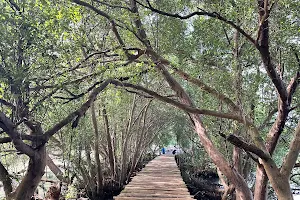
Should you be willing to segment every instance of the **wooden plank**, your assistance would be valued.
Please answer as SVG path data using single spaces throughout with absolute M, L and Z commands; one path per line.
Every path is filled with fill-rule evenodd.
M 150 193 L 161 192 L 170 193 L 170 191 L 183 194 L 189 193 L 188 192 L 187 188 L 182 187 L 180 188 L 167 188 L 157 187 L 153 187 L 139 186 L 133 186 L 131 187 L 126 188 L 121 192 L 124 193 L 134 192 L 139 193 L 149 191 Z
M 163 193 L 159 192 L 161 193 L 122 193 L 121 197 L 152 197 L 169 198 L 179 198 L 177 197 L 183 198 L 190 197 L 190 195 L 188 194 L 167 194 Z
M 168 200 L 174 199 L 181 200 L 189 200 L 194 198 L 190 195 L 186 186 L 182 179 L 180 171 L 177 165 L 173 156 L 160 156 L 149 162 L 143 170 L 137 173 L 137 175 L 133 177 L 132 181 L 130 182 L 120 194 L 120 195 L 113 198 L 116 200 L 159 200 L 157 199 Z
M 131 191 L 138 192 L 147 192 L 147 191 L 151 192 L 152 190 L 155 191 L 157 190 L 165 192 L 181 192 L 188 193 L 188 189 L 186 188 L 165 188 L 161 187 L 141 186 L 143 187 L 137 186 L 132 186 L 130 187 L 126 187 L 122 192 L 122 193 L 133 192 Z
M 157 200 L 161 199 L 160 197 L 156 198 L 157 197 L 141 197 L 143 198 L 139 197 L 121 197 L 117 196 L 119 197 L 114 197 L 115 200 Z M 173 199 L 178 200 L 195 200 L 191 197 L 188 197 L 184 198 L 178 197 L 180 198 L 163 198 L 163 200 L 175 200 Z

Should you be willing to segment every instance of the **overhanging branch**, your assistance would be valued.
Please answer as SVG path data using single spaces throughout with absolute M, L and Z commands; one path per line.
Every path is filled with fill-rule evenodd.
M 13 123 L 4 113 L 0 112 L 0 126 L 9 136 L 11 138 L 14 145 L 17 150 L 29 156 L 29 157 L 33 157 L 35 154 L 34 150 L 28 145 L 23 142 L 20 136 L 22 134 L 20 134 L 15 130 L 15 126 Z
M 3 99 L 0 99 L 0 104 L 2 104 L 11 108 L 14 109 L 16 108 L 15 105 L 14 105 L 11 103 Z
M 115 21 L 111 16 L 104 12 L 98 9 L 92 5 L 86 2 L 79 0 L 72 0 L 73 2 L 77 4 L 85 7 L 91 10 L 92 10 L 96 13 L 105 18 L 110 22 L 112 30 L 115 35 L 118 42 L 122 48 L 125 54 L 129 59 L 131 56 L 126 49 L 126 48 L 125 44 L 118 31 L 116 26 L 117 26 L 116 22 Z
M 100 92 L 104 90 L 111 81 L 110 79 L 105 81 L 101 83 L 101 85 L 93 89 L 93 90 L 89 96 L 88 100 L 78 109 L 75 111 L 71 113 L 61 121 L 55 125 L 43 134 L 44 140 L 44 142 L 47 142 L 50 138 L 53 135 L 66 125 L 73 121 L 72 126 L 74 128 L 78 125 L 79 121 L 79 120 L 84 114 L 95 100 L 97 96 Z
M 157 93 L 151 90 L 145 88 L 141 86 L 132 84 L 130 83 L 126 83 L 115 80 L 112 80 L 111 83 L 118 86 L 122 87 L 126 87 L 135 89 L 143 92 L 154 97 L 155 98 L 159 100 L 170 104 L 185 111 L 189 113 L 199 114 L 208 115 L 221 118 L 225 118 L 235 120 L 241 123 L 244 123 L 244 119 L 240 116 L 228 113 L 223 113 L 215 111 L 210 110 L 200 109 L 193 107 L 187 105 L 179 102 L 167 97 L 160 95 Z
M 41 139 L 37 136 L 31 135 L 22 134 L 21 137 L 22 140 L 26 140 L 31 141 L 37 140 Z M 1 138 L 0 139 L 0 144 L 2 144 L 12 142 L 12 139 L 9 137 L 3 137 Z
M 136 2 L 142 6 L 151 10 L 152 11 L 165 16 L 177 18 L 182 19 L 188 19 L 194 16 L 206 16 L 217 19 L 231 26 L 239 32 L 244 36 L 246 37 L 246 39 L 256 46 L 256 43 L 254 39 L 239 26 L 234 23 L 234 22 L 227 19 L 216 12 L 208 12 L 203 10 L 194 12 L 187 15 L 174 14 L 162 11 L 155 8 L 150 4 L 149 0 L 146 0 L 148 5 L 148 6 L 141 3 L 137 1 Z
M 246 152 L 250 152 L 256 155 L 262 159 L 267 161 L 267 160 L 271 159 L 269 155 L 265 154 L 265 152 L 264 151 L 260 149 L 256 146 L 255 145 L 244 142 L 243 140 L 236 136 L 232 134 L 228 136 L 227 139 L 229 142 L 238 147 L 245 150 Z
M 203 90 L 218 98 L 220 100 L 224 102 L 228 105 L 235 111 L 240 111 L 240 108 L 229 98 L 224 95 L 225 94 L 220 93 L 215 89 L 207 85 L 200 80 L 191 76 L 185 72 L 173 66 L 171 66 L 174 71 L 180 76 L 184 79 L 196 85 L 202 89 Z

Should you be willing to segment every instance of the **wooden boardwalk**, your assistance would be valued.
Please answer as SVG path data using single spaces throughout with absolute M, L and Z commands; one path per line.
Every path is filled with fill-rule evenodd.
M 180 172 L 175 161 L 174 156 L 161 155 L 157 157 L 153 160 L 148 163 L 144 169 L 135 176 L 132 180 L 118 196 L 113 198 L 116 200 L 156 200 L 160 199 L 165 200 L 192 200 L 193 198 L 190 194 L 185 184 L 182 179 Z

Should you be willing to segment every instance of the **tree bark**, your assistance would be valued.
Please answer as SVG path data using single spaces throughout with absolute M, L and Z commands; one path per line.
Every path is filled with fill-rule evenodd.
M 129 137 L 133 124 L 134 126 L 135 120 L 133 119 L 136 106 L 136 95 L 134 95 L 131 108 L 129 113 L 129 117 L 126 128 L 125 129 L 123 132 L 122 137 L 122 158 L 121 169 L 120 180 L 120 184 L 123 185 L 126 180 L 127 166 L 128 158 L 127 152 L 129 139 L 130 135 Z
M 263 166 L 260 164 L 258 164 L 256 170 L 256 178 L 255 183 L 254 196 L 254 200 L 267 200 L 267 185 L 268 179 L 265 171 Z
M 63 176 L 63 172 L 60 169 L 53 161 L 50 157 L 48 153 L 46 153 L 46 163 L 49 168 L 52 172 L 60 181 L 65 182 L 66 182 L 66 181 Z
M 274 151 L 280 136 L 282 132 L 286 122 L 288 114 L 288 108 L 289 104 L 287 91 L 283 82 L 279 74 L 276 72 L 275 67 L 270 55 L 269 46 L 269 24 L 268 19 L 270 10 L 269 9 L 269 0 L 258 0 L 259 26 L 258 34 L 257 39 L 257 47 L 261 55 L 263 63 L 268 75 L 271 79 L 278 93 L 278 115 L 273 125 L 268 134 L 267 138 L 266 145 L 268 152 L 272 155 Z M 267 183 L 268 177 L 266 172 L 264 168 L 260 166 L 257 166 L 256 179 L 255 195 L 255 199 L 259 200 L 267 198 Z M 277 186 L 271 185 L 275 188 Z
M 113 177 L 117 176 L 116 175 L 115 161 L 112 141 L 110 133 L 108 117 L 107 115 L 105 105 L 102 111 L 104 123 L 106 135 L 107 141 L 108 152 L 109 160 L 111 171 L 112 178 Z
M 95 138 L 95 155 L 94 153 L 95 158 L 97 171 L 96 170 L 97 178 L 97 195 L 102 196 L 103 188 L 103 176 L 100 159 L 99 154 L 99 133 L 97 124 L 95 108 L 94 103 L 92 103 L 91 106 L 92 124 L 93 123 Z
M 139 139 L 138 139 L 134 154 L 132 160 L 132 162 L 130 170 L 127 177 L 127 182 L 129 181 L 130 177 L 134 171 L 136 167 L 140 157 L 142 153 L 142 145 L 144 140 L 146 140 L 145 135 L 145 130 L 147 114 L 148 109 L 150 105 L 151 101 L 150 101 L 145 108 L 145 109 L 142 115 L 143 124 L 141 129 L 142 129 L 139 135 Z
M 240 49 L 239 39 L 240 41 L 240 35 L 239 31 L 235 30 L 234 39 L 233 61 L 233 63 L 234 67 L 235 65 L 235 84 L 236 92 L 235 94 L 236 104 L 239 108 L 240 112 L 241 117 L 242 116 L 246 115 L 243 113 L 242 96 L 242 87 L 243 83 L 242 76 L 242 67 L 239 60 L 240 52 L 239 47 Z M 241 165 L 241 150 L 239 147 L 235 146 L 233 148 L 233 153 L 232 157 L 233 161 L 233 165 L 236 170 L 239 174 L 242 174 Z M 242 134 L 240 130 L 241 128 L 238 123 L 238 122 L 234 122 L 234 132 L 238 135 Z M 240 200 L 240 194 L 238 194 L 238 191 L 236 191 L 235 200 Z M 236 20 L 239 21 L 239 20 L 240 19 Z
M 15 200 L 30 200 L 34 193 L 41 179 L 44 174 L 44 172 L 46 164 L 46 148 L 47 147 L 44 146 L 40 147 L 40 149 L 35 152 L 35 156 L 31 158 L 30 159 L 27 171 L 25 175 L 15 192 L 13 192 L 12 199 Z
M 93 198 L 96 198 L 96 186 L 95 181 L 96 175 L 96 171 L 92 162 L 91 155 L 91 148 L 88 144 L 84 144 L 85 146 L 85 153 L 87 160 L 86 160 L 88 168 L 88 170 L 87 174 L 89 174 L 89 176 L 87 176 L 88 180 L 88 185 L 90 188 L 92 195 Z M 83 169 L 85 170 L 84 167 Z
M 0 161 L 0 180 L 3 184 L 5 195 L 7 199 L 8 199 L 13 189 L 12 186 L 12 181 L 8 172 L 2 163 Z

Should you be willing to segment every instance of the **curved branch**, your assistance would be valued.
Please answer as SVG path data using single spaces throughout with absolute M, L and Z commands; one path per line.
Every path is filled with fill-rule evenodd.
M 98 14 L 102 16 L 108 20 L 110 22 L 112 30 L 116 37 L 118 42 L 121 46 L 125 54 L 129 59 L 131 56 L 126 49 L 126 48 L 125 44 L 120 35 L 117 29 L 116 24 L 114 19 L 106 13 L 98 9 L 92 5 L 86 2 L 79 0 L 71 0 L 75 3 L 79 5 L 83 6 L 92 10 Z
M 37 140 L 40 138 L 38 136 L 30 135 L 22 134 L 21 137 L 22 140 L 26 140 L 30 141 Z M 12 138 L 8 137 L 3 137 L 1 138 L 0 139 L 0 144 L 2 144 L 12 142 Z
M 55 89 L 51 92 L 45 96 L 36 103 L 35 103 L 33 107 L 30 111 L 31 113 L 37 109 L 42 103 L 53 95 L 60 89 L 57 88 Z
M 229 106 L 235 111 L 240 111 L 240 108 L 229 98 L 223 94 L 218 92 L 217 90 L 207 85 L 200 80 L 191 76 L 185 72 L 173 66 L 171 66 L 174 71 L 185 80 L 186 80 L 198 86 L 203 90 L 211 94 L 216 97 L 220 100 L 224 102 Z
M 292 99 L 292 98 L 300 82 L 300 71 L 298 71 L 295 77 L 292 78 L 287 88 L 288 98 L 288 103 L 290 106 Z
M 194 12 L 184 16 L 179 14 L 174 14 L 162 11 L 155 8 L 150 4 L 149 0 L 146 0 L 148 5 L 148 6 L 145 5 L 137 1 L 137 3 L 144 7 L 149 9 L 152 11 L 165 16 L 177 18 L 182 19 L 186 19 L 190 18 L 194 16 L 209 16 L 209 17 L 217 19 L 231 26 L 239 32 L 244 36 L 245 36 L 247 40 L 249 40 L 252 44 L 256 46 L 256 43 L 254 39 L 239 26 L 234 23 L 234 22 L 229 20 L 222 16 L 218 13 L 214 12 L 208 12 L 203 10 Z
M 280 171 L 283 176 L 289 176 L 289 175 L 294 167 L 298 157 L 300 150 L 300 119 L 299 121 L 295 131 L 294 138 L 291 143 L 290 146 L 288 153 L 285 158 L 284 160 Z
M 68 72 L 71 72 L 81 68 L 83 68 L 84 65 L 87 61 L 95 56 L 99 55 L 103 55 L 107 57 L 120 56 L 116 54 L 110 55 L 107 53 L 114 51 L 112 50 L 116 50 L 121 47 L 116 47 L 114 48 L 105 50 L 100 52 L 98 51 L 90 54 L 74 66 L 71 66 L 71 67 L 67 69 L 51 75 L 42 79 L 41 81 L 47 82 L 55 77 L 63 75 Z M 40 79 L 36 78 L 32 78 L 34 79 L 30 79 L 30 81 L 40 81 Z
M 266 154 L 264 151 L 252 144 L 247 143 L 243 141 L 243 140 L 236 136 L 232 134 L 225 138 L 231 143 L 240 148 L 245 150 L 246 152 L 250 152 L 267 161 L 268 160 L 271 158 L 270 155 Z
M 15 130 L 15 126 L 13 123 L 4 113 L 0 112 L 0 127 L 8 134 L 12 141 L 16 149 L 21 152 L 29 156 L 29 157 L 33 157 L 35 154 L 34 150 L 28 145 L 23 142 L 20 136 L 22 134 L 20 134 Z
M 262 130 L 263 129 L 267 126 L 268 122 L 270 122 L 270 121 L 275 114 L 276 112 L 277 114 L 278 108 L 274 108 L 273 110 L 269 111 L 269 114 L 268 115 L 261 124 L 258 128 L 258 130 Z
M 132 88 L 143 92 L 150 95 L 159 100 L 170 104 L 185 111 L 190 113 L 207 115 L 216 117 L 230 119 L 235 120 L 241 123 L 244 123 L 244 118 L 240 116 L 231 114 L 229 113 L 223 113 L 215 111 L 203 109 L 200 109 L 193 107 L 187 105 L 174 100 L 165 96 L 160 95 L 157 93 L 151 90 L 145 88 L 141 86 L 132 84 L 130 83 L 126 83 L 115 80 L 112 80 L 111 83 L 117 86 Z
M 76 84 L 81 82 L 87 79 L 92 78 L 101 74 L 105 72 L 107 70 L 106 68 L 102 70 L 101 71 L 89 74 L 86 75 L 77 79 L 68 81 L 66 82 L 52 85 L 48 85 L 38 86 L 30 88 L 30 90 L 35 91 L 41 90 L 43 89 L 58 88 L 62 88 L 67 85 Z
M 71 113 L 66 117 L 43 134 L 44 142 L 45 143 L 49 140 L 52 135 L 53 135 L 66 125 L 73 121 L 72 126 L 74 129 L 78 124 L 79 120 L 84 114 L 95 100 L 97 96 L 100 92 L 104 90 L 111 81 L 112 80 L 107 80 L 103 82 L 102 83 L 102 84 L 96 88 L 94 88 L 92 92 L 89 96 L 88 100 L 79 108 L 75 111 Z
M 112 8 L 118 8 L 127 10 L 131 12 L 133 11 L 129 8 L 124 6 L 116 5 L 114 5 L 107 3 L 103 1 L 96 0 L 92 0 L 98 3 L 106 6 Z
M 14 110 L 16 109 L 15 105 L 3 99 L 0 99 L 0 104 L 2 104 L 11 108 Z
M 56 96 L 53 98 L 63 99 L 68 101 L 64 102 L 67 103 L 71 101 L 82 97 L 91 91 L 97 86 L 102 83 L 104 82 L 102 81 L 98 81 L 96 82 L 85 91 L 79 94 L 74 94 L 68 91 L 67 92 L 73 97 L 66 97 Z M 123 77 L 115 78 L 118 79 L 120 81 L 124 81 L 128 80 L 133 77 L 136 76 L 142 75 L 147 73 L 150 70 L 148 69 L 142 71 L 137 74 L 131 75 L 132 76 Z

